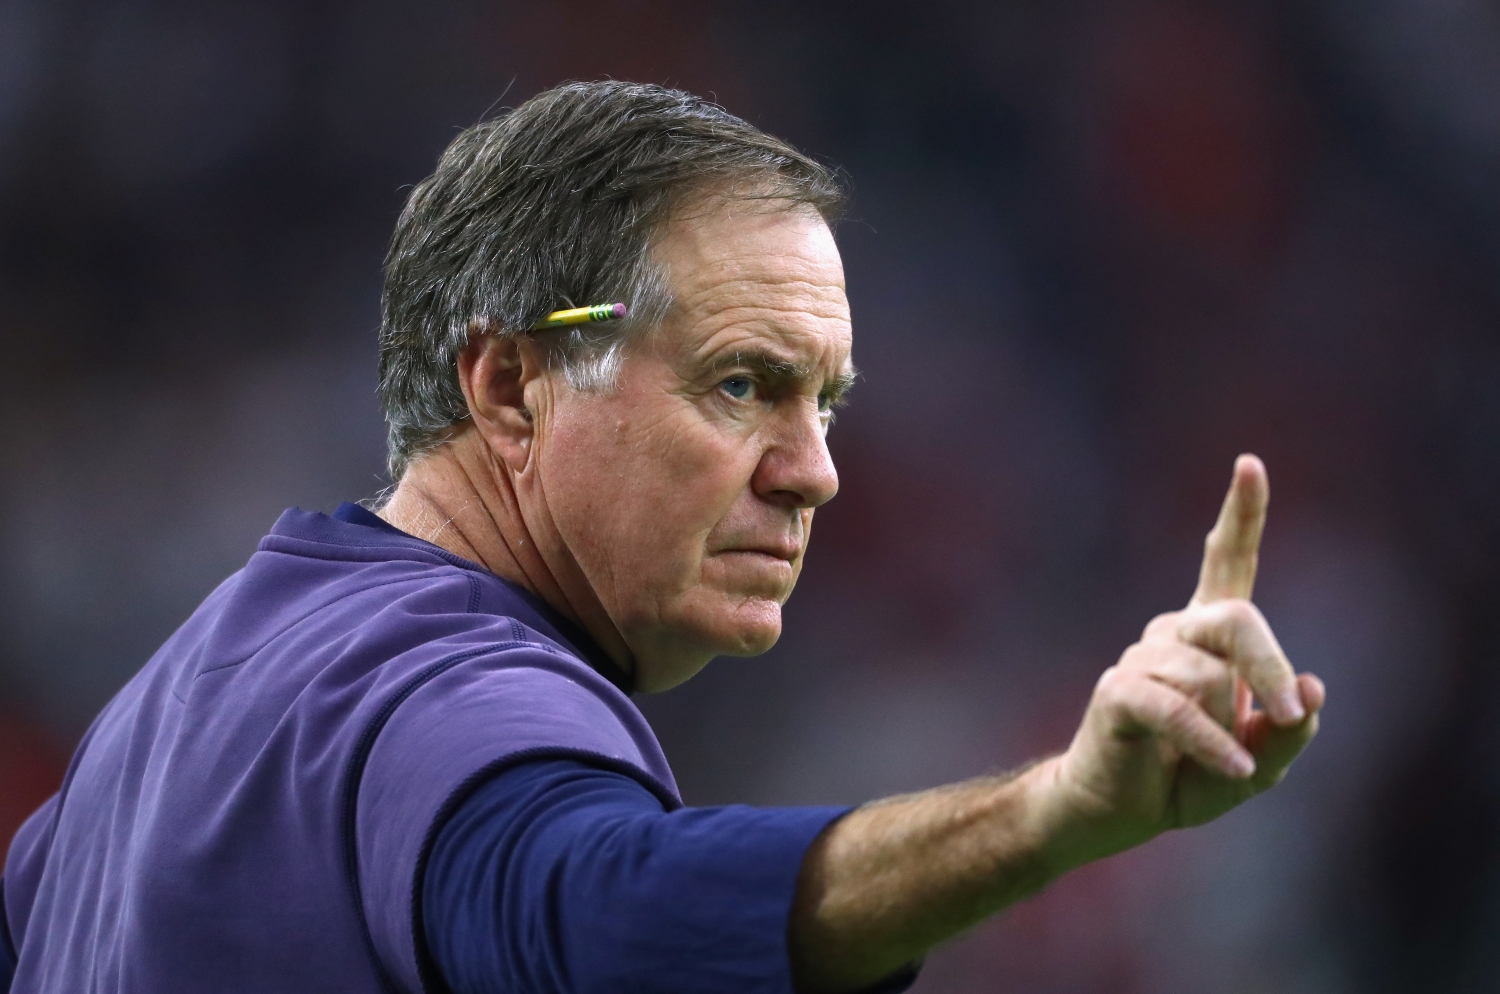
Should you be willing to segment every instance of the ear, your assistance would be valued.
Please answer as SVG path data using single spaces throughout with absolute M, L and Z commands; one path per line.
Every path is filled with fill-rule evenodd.
M 526 407 L 525 394 L 527 385 L 545 372 L 545 355 L 539 345 L 527 336 L 503 336 L 475 331 L 457 361 L 458 377 L 474 426 L 496 454 L 515 472 L 523 472 L 528 462 L 535 428 L 533 413 Z

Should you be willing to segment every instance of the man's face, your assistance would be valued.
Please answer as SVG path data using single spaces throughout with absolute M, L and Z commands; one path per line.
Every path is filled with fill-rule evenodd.
M 676 304 L 660 328 L 632 345 L 621 368 L 618 390 L 601 395 L 574 391 L 553 375 L 541 391 L 532 459 L 555 531 L 635 656 L 637 684 L 644 690 L 662 690 L 693 676 L 714 654 L 752 655 L 769 649 L 780 635 L 782 607 L 800 574 L 814 508 L 835 496 L 838 481 L 825 441 L 832 406 L 852 378 L 850 321 L 840 257 L 826 223 L 810 213 L 767 213 L 763 204 L 728 202 L 672 224 L 655 254 L 668 270 Z

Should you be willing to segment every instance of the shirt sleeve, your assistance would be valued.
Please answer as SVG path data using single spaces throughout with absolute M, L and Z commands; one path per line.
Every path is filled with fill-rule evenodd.
M 423 928 L 429 956 L 454 994 L 639 992 L 699 994 L 792 992 L 786 934 L 797 878 L 808 846 L 847 808 L 687 808 L 666 812 L 658 798 L 631 777 L 569 758 L 526 762 L 493 777 L 462 803 L 438 833 L 422 885 Z M 903 991 L 916 976 L 912 969 L 879 990 Z
M 374 953 L 394 989 L 416 991 L 427 989 L 426 962 L 420 958 L 420 885 L 436 834 L 454 808 L 497 771 L 540 758 L 578 757 L 600 768 L 624 772 L 661 800 L 662 808 L 680 808 L 667 764 L 644 718 L 621 692 L 577 659 L 532 645 L 499 648 L 485 642 L 475 648 L 476 655 L 431 665 L 405 684 L 362 733 L 345 782 L 358 786 L 346 827 L 346 852 Z

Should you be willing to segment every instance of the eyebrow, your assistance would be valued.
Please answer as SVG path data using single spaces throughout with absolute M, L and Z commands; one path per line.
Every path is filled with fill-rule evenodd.
M 718 375 L 735 367 L 759 372 L 773 379 L 810 379 L 814 373 L 810 367 L 787 360 L 768 350 L 760 349 L 748 349 L 722 354 L 709 363 L 709 375 Z M 858 370 L 851 364 L 846 364 L 846 368 L 826 383 L 826 391 L 836 403 L 852 388 L 858 376 Z

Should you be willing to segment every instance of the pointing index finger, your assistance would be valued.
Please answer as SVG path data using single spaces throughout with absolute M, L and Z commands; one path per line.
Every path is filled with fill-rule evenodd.
M 1269 487 L 1266 469 L 1258 457 L 1246 453 L 1236 460 L 1232 480 L 1217 521 L 1207 537 L 1199 582 L 1190 604 L 1197 605 L 1227 599 L 1249 599 L 1253 590 L 1258 561 L 1258 553 L 1269 497 Z

